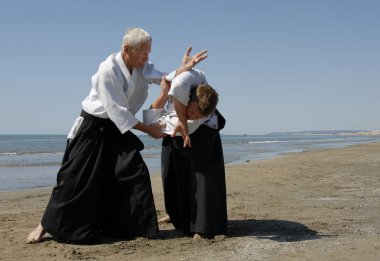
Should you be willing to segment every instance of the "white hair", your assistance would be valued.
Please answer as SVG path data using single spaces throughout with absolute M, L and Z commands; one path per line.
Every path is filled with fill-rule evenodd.
M 133 48 L 139 48 L 141 44 L 146 43 L 152 44 L 152 38 L 150 34 L 144 30 L 140 28 L 129 28 L 125 34 L 124 33 L 122 44 L 122 51 L 125 45 L 127 45 Z

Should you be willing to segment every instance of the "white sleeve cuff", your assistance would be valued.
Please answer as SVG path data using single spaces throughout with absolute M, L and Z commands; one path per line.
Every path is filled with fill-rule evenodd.
M 143 110 L 143 123 L 147 124 L 148 125 L 155 123 L 157 123 L 159 118 L 160 118 L 161 114 L 162 113 L 164 109 L 162 108 L 160 109 L 149 109 Z

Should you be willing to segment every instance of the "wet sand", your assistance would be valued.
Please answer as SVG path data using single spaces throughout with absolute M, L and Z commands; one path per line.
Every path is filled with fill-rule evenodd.
M 277 158 L 226 166 L 229 231 L 227 237 L 219 236 L 214 239 L 193 240 L 176 232 L 171 224 L 160 225 L 159 239 L 151 239 L 139 238 L 128 241 L 105 239 L 102 244 L 92 245 L 76 245 L 56 243 L 48 234 L 40 244 L 25 244 L 25 237 L 38 223 L 50 196 L 51 188 L 24 190 L 0 193 L 0 260 L 367 260 L 380 260 L 380 143 L 372 143 L 337 149 L 316 150 L 284 155 Z M 165 216 L 164 210 L 161 177 L 157 174 L 151 176 L 158 218 Z

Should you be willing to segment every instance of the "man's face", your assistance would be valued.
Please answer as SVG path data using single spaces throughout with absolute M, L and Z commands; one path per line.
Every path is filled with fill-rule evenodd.
M 189 120 L 196 120 L 201 118 L 204 117 L 201 113 L 199 109 L 199 106 L 197 101 L 190 101 L 188 105 L 187 112 L 187 116 Z
M 136 68 L 140 68 L 144 66 L 148 61 L 149 59 L 149 55 L 151 51 L 151 45 L 147 43 L 144 44 L 143 44 L 138 48 L 128 48 L 128 57 L 127 61 L 129 66 Z

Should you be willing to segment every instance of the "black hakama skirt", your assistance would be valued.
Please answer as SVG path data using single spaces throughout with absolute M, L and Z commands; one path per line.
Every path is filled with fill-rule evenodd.
M 109 119 L 101 119 L 90 115 L 82 111 L 83 121 L 74 139 L 67 145 L 62 164 L 57 176 L 57 184 L 54 188 L 41 222 L 44 229 L 53 236 L 55 240 L 62 242 L 89 242 L 99 240 L 102 235 L 124 238 L 132 238 L 137 236 L 152 237 L 158 234 L 158 226 L 149 173 L 140 153 L 144 146 L 140 140 L 130 130 L 123 135 Z
M 201 125 L 194 133 L 190 135 L 192 147 L 183 148 L 183 141 L 182 137 L 171 138 L 167 137 L 163 140 L 162 151 L 162 175 L 165 205 L 166 211 L 170 218 L 175 228 L 188 235 L 195 233 L 199 233 L 209 235 L 225 234 L 227 231 L 227 214 L 226 191 L 224 159 L 221 140 L 219 130 L 225 126 L 225 119 L 218 113 L 219 125 L 220 129 L 213 129 L 205 125 Z

